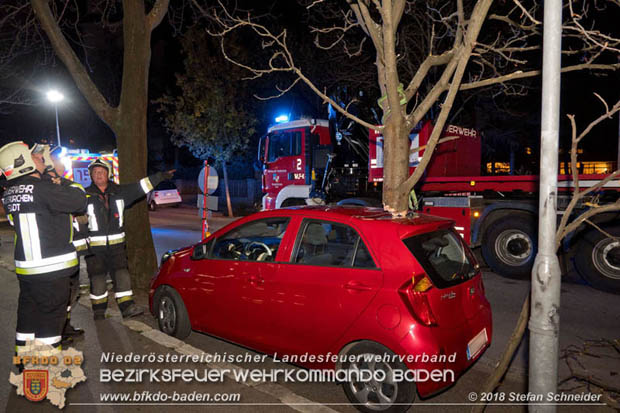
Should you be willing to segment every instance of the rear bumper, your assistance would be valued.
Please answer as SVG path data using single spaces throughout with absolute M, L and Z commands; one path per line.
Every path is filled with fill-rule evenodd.
M 158 199 L 156 198 L 152 200 L 154 201 L 156 205 L 166 205 L 179 204 L 183 201 L 182 200 L 181 198 L 175 199 Z
M 401 346 L 405 354 L 414 356 L 414 360 L 408 359 L 403 361 L 409 370 L 414 370 L 416 374 L 409 377 L 416 377 L 416 386 L 421 397 L 428 397 L 450 386 L 471 366 L 477 361 L 491 344 L 492 330 L 491 309 L 487 308 L 479 312 L 475 318 L 468 320 L 468 324 L 458 329 L 443 329 L 440 336 L 432 331 L 438 327 L 423 329 L 415 334 L 411 333 L 406 335 L 401 342 Z M 481 350 L 470 359 L 468 359 L 467 348 L 469 341 L 484 329 L 486 329 L 487 343 Z M 423 348 L 420 343 L 424 343 Z

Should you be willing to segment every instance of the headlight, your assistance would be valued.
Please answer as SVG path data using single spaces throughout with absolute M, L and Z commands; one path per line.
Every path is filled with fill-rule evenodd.
M 174 250 L 170 250 L 164 253 L 161 258 L 160 265 L 161 266 L 179 250 L 176 249 L 172 249 Z

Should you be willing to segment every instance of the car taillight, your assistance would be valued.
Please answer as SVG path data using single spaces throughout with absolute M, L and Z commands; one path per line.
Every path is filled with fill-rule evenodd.
M 157 193 L 156 191 L 154 194 L 155 197 L 158 197 L 159 195 L 158 191 Z
M 414 277 L 400 288 L 399 292 L 415 318 L 420 322 L 426 326 L 437 325 L 437 321 L 431 309 L 426 292 L 434 287 L 426 275 L 422 275 L 417 277 Z

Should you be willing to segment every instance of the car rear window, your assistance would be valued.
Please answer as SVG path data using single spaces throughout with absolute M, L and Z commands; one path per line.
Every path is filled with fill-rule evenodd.
M 438 288 L 446 288 L 460 283 L 470 279 L 476 274 L 477 269 L 470 251 L 463 243 L 459 235 L 450 230 L 440 230 L 411 237 L 403 240 L 404 243 L 420 264 L 431 280 Z
M 155 190 L 166 190 L 177 189 L 177 188 L 173 182 L 169 181 L 164 181 L 160 183 L 155 187 Z

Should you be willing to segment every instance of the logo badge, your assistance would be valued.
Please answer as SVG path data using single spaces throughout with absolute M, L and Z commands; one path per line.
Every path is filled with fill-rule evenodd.
M 454 299 L 456 297 L 456 293 L 453 291 L 450 292 L 445 294 L 444 293 L 441 297 L 442 300 L 449 299 Z
M 48 392 L 49 384 L 49 372 L 46 370 L 23 370 L 23 388 L 25 397 L 31 401 L 36 402 L 44 400 Z

